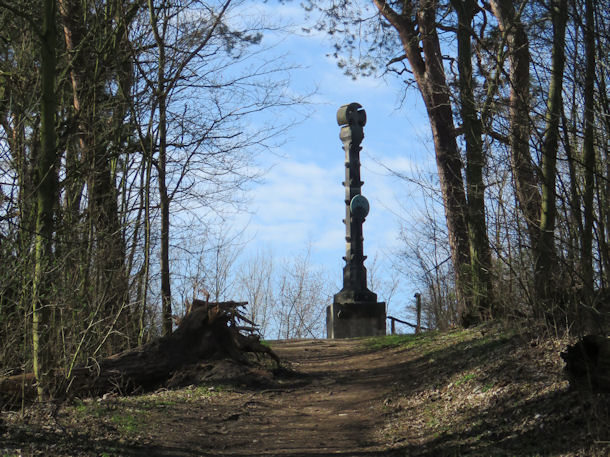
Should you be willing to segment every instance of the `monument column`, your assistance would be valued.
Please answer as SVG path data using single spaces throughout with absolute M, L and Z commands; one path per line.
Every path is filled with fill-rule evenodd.
M 358 103 L 341 106 L 337 113 L 337 122 L 341 127 L 340 136 L 345 153 L 345 202 L 346 206 L 344 223 L 346 227 L 346 254 L 343 258 L 346 263 L 343 269 L 343 288 L 334 297 L 333 304 L 327 308 L 327 338 L 342 338 L 385 335 L 385 303 L 377 301 L 377 295 L 367 288 L 367 277 L 364 265 L 363 234 L 362 227 L 369 210 L 369 204 L 366 198 L 361 195 L 360 158 L 361 143 L 364 137 L 363 127 L 366 123 L 366 113 Z

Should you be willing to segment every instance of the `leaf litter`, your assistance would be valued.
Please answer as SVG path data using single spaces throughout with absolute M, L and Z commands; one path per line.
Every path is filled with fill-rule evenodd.
M 535 329 L 524 331 L 507 330 L 499 325 L 487 325 L 471 329 L 355 340 L 310 340 L 270 342 L 274 351 L 283 359 L 284 376 L 275 376 L 272 384 L 235 381 L 227 384 L 199 378 L 194 385 L 123 397 L 115 394 L 94 398 L 73 399 L 59 404 L 36 405 L 20 411 L 0 412 L 0 456 L 108 456 L 277 455 L 297 457 L 306 455 L 417 456 L 610 456 L 610 396 L 570 389 L 559 354 L 572 340 L 567 337 L 547 336 Z

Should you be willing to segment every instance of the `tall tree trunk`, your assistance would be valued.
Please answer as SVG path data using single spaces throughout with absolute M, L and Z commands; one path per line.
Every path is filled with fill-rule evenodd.
M 553 26 L 553 40 L 551 77 L 548 94 L 545 133 L 542 148 L 542 194 L 540 214 L 540 238 L 536 247 L 534 272 L 535 286 L 538 297 L 542 302 L 537 305 L 548 305 L 559 285 L 557 276 L 557 258 L 555 248 L 556 190 L 556 165 L 559 136 L 559 127 L 563 106 L 562 95 L 565 60 L 565 35 L 568 12 L 567 7 L 567 0 L 554 0 L 551 4 L 551 14 Z M 549 310 L 540 309 L 544 312 Z
M 161 244 L 160 257 L 161 279 L 162 315 L 163 333 L 168 336 L 172 331 L 171 285 L 169 263 L 169 247 L 170 225 L 169 211 L 170 199 L 168 194 L 166 178 L 167 142 L 167 100 L 165 38 L 166 19 L 163 19 L 160 31 L 158 17 L 152 0 L 149 0 L 148 5 L 149 9 L 150 21 L 158 52 L 158 61 L 156 95 L 158 107 L 158 138 L 159 152 L 157 164 L 161 219 Z
M 540 219 L 542 200 L 530 152 L 531 123 L 530 118 L 530 55 L 528 38 L 520 18 L 521 11 L 515 11 L 514 3 L 501 0 L 490 0 L 491 7 L 501 30 L 507 39 L 510 67 L 509 79 L 510 87 L 510 126 L 509 139 L 511 151 L 511 165 L 517 200 L 525 221 L 529 237 L 530 249 L 533 258 L 535 275 L 540 272 L 536 269 L 540 239 Z M 545 288 L 540 291 L 537 287 L 539 282 L 534 278 L 534 309 L 539 311 L 541 301 L 545 301 Z
M 584 131 L 583 148 L 584 182 L 583 208 L 584 226 L 581 249 L 581 263 L 584 293 L 588 299 L 592 296 L 594 284 L 593 269 L 593 252 L 594 201 L 593 203 L 595 180 L 594 119 L 594 92 L 596 59 L 595 50 L 595 40 L 594 7 L 593 0 L 585 0 L 585 33 L 584 33 L 586 61 L 584 95 Z
M 58 0 L 58 7 L 63 29 L 66 49 L 70 57 L 71 64 L 70 79 L 72 87 L 72 100 L 74 111 L 79 115 L 81 110 L 81 103 L 79 94 L 81 90 L 81 80 L 79 70 L 83 71 L 86 66 L 85 53 L 81 46 L 81 42 L 85 33 L 84 25 L 80 23 L 83 16 L 79 1 L 73 0 Z M 64 211 L 67 224 L 76 224 L 79 218 L 79 213 L 85 182 L 82 178 L 83 167 L 86 160 L 83 153 L 84 147 L 84 133 L 87 129 L 82 126 L 82 119 L 76 144 L 69 144 L 66 150 L 66 179 L 64 201 Z M 74 230 L 74 225 L 69 229 Z
M 150 192 L 151 188 L 152 158 L 152 151 L 154 148 L 154 144 L 146 144 L 145 149 L 148 153 L 145 158 L 146 162 L 145 166 L 144 203 L 144 222 L 145 226 L 144 235 L 144 255 L 142 273 L 139 286 L 140 290 L 138 300 L 139 304 L 138 327 L 138 346 L 144 343 L 145 324 L 145 319 L 148 297 L 148 293 L 150 272 L 151 238 Z M 148 136 L 150 137 L 152 143 L 152 136 Z
M 466 200 L 461 170 L 462 164 L 456 140 L 456 135 L 451 106 L 450 93 L 446 80 L 439 40 L 436 28 L 436 11 L 439 3 L 434 0 L 420 1 L 416 12 L 412 1 L 402 2 L 402 10 L 399 14 L 389 6 L 385 0 L 373 0 L 380 12 L 398 32 L 406 55 L 426 107 L 434 141 L 437 165 L 443 197 L 450 245 L 455 273 L 459 307 L 458 313 L 462 325 L 470 325 L 479 321 L 478 310 L 473 307 L 469 294 L 470 286 L 470 250 L 468 233 Z
M 89 194 L 89 214 L 95 233 L 95 263 L 97 271 L 95 293 L 93 299 L 103 301 L 104 317 L 110 322 L 115 322 L 117 314 L 122 313 L 126 302 L 127 284 L 127 274 L 125 270 L 125 250 L 118 210 L 116 185 L 114 181 L 112 152 L 109 147 L 111 141 L 107 132 L 99 130 L 102 125 L 107 126 L 107 119 L 103 119 L 105 106 L 99 105 L 105 97 L 104 81 L 114 63 L 114 48 L 123 36 L 110 40 L 111 33 L 121 33 L 118 27 L 116 31 L 109 30 L 104 21 L 110 21 L 112 16 L 106 18 L 101 12 L 97 16 L 95 25 L 106 40 L 102 50 L 92 40 L 98 38 L 87 32 L 83 4 L 78 0 L 60 0 L 60 12 L 62 20 L 66 48 L 73 58 L 70 70 L 73 98 L 73 107 L 78 119 L 80 160 L 90 164 L 88 180 Z M 108 342 L 110 346 L 107 350 L 114 352 L 120 349 L 122 342 L 112 337 Z M 113 113 L 122 113 L 119 101 L 114 100 Z M 124 334 L 127 318 L 119 330 Z
M 530 123 L 530 56 L 528 39 L 523 26 L 512 2 L 496 0 L 491 0 L 490 3 L 494 14 L 498 21 L 501 31 L 506 35 L 508 44 L 510 68 L 509 80 L 510 86 L 510 129 L 509 138 L 511 150 L 511 163 L 515 185 L 517 199 L 527 224 L 531 247 L 537 246 L 539 235 L 538 221 L 541 203 L 541 198 L 530 152 L 529 143 L 531 130 Z
M 56 5 L 55 0 L 44 0 L 43 5 L 42 29 L 40 38 L 41 62 L 41 75 L 40 130 L 41 152 L 37 168 L 36 185 L 37 211 L 35 245 L 35 270 L 32 288 L 33 350 L 33 368 L 36 379 L 39 399 L 44 398 L 49 372 L 53 368 L 52 351 L 49 345 L 49 336 L 52 329 L 50 295 L 49 271 L 52 267 L 52 241 L 54 230 L 54 213 L 57 188 L 57 162 L 55 125 L 56 105 L 55 82 L 56 50 L 56 30 L 55 25 Z
M 600 216 L 600 221 L 605 221 L 605 230 L 599 229 L 599 236 L 603 263 L 602 288 L 608 288 L 610 285 L 610 147 L 608 135 L 610 134 L 610 102 L 605 81 L 608 76 L 606 70 L 602 67 L 602 73 L 598 80 L 598 91 L 604 120 L 604 124 L 606 133 L 605 140 L 606 147 L 602 149 L 605 157 L 600 157 L 600 163 L 606 163 L 605 171 L 602 166 L 599 188 L 601 195 L 599 198 Z
M 493 300 L 491 274 L 491 252 L 488 238 L 484 196 L 483 169 L 485 165 L 485 156 L 483 152 L 482 133 L 482 125 L 475 105 L 471 42 L 472 32 L 471 26 L 476 9 L 476 2 L 472 0 L 452 0 L 452 4 L 458 15 L 458 61 L 460 100 L 460 108 L 466 148 L 466 181 L 468 216 L 468 228 L 471 262 L 471 294 L 472 304 L 483 318 L 491 318 Z
M 160 253 L 161 267 L 161 282 L 162 312 L 163 328 L 164 334 L 169 335 L 172 331 L 172 319 L 171 290 L 169 259 L 169 241 L 170 227 L 169 208 L 170 202 L 166 182 L 166 109 L 165 98 L 163 95 L 159 101 L 159 142 L 158 173 L 160 200 L 161 222 L 161 249 Z
M 573 271 L 580 271 L 580 243 L 583 231 L 580 197 L 578 190 L 578 177 L 576 171 L 576 160 L 574 156 L 573 145 L 576 138 L 575 128 L 568 126 L 568 121 L 564 113 L 562 116 L 562 127 L 564 134 L 564 138 L 563 142 L 566 155 L 566 159 L 568 167 L 568 174 L 570 183 L 569 198 L 569 225 L 570 243 L 568 249 L 568 262 Z M 570 103 L 574 110 L 576 97 L 574 91 Z M 572 112 L 573 125 L 575 122 L 576 116 Z

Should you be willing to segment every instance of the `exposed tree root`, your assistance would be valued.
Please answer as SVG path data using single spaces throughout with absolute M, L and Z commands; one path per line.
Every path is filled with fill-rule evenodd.
M 155 339 L 142 346 L 113 355 L 91 366 L 75 368 L 70 379 L 56 375 L 56 396 L 100 395 L 108 392 L 129 393 L 152 390 L 169 385 L 174 386 L 189 379 L 203 379 L 192 374 L 199 369 L 212 373 L 214 364 L 229 360 L 234 374 L 236 366 L 252 367 L 252 362 L 247 353 L 268 356 L 279 368 L 279 358 L 267 347 L 260 343 L 258 335 L 251 333 L 256 326 L 238 311 L 247 303 L 233 302 L 210 303 L 195 299 L 188 312 L 181 320 L 177 329 L 170 335 Z M 27 373 L 0 380 L 0 396 L 33 398 L 35 393 L 33 376 Z M 249 330 L 250 334 L 243 334 L 242 330 Z M 189 374 L 180 375 L 183 369 Z

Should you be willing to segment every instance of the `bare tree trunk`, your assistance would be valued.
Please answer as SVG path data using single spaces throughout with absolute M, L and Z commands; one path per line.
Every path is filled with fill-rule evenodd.
M 583 148 L 584 182 L 583 208 L 584 226 L 581 249 L 581 259 L 584 294 L 590 298 L 593 293 L 594 282 L 593 271 L 593 241 L 594 207 L 593 199 L 594 195 L 595 154 L 594 143 L 594 92 L 596 59 L 595 52 L 595 33 L 593 0 L 585 0 L 585 44 L 586 62 L 584 92 L 584 131 Z
M 528 39 L 522 24 L 512 2 L 496 0 L 490 1 L 493 12 L 497 19 L 501 30 L 507 37 L 509 52 L 510 71 L 509 80 L 511 89 L 510 96 L 510 133 L 509 137 L 512 154 L 511 158 L 517 198 L 522 212 L 525 217 L 532 249 L 537 245 L 539 236 L 538 221 L 541 203 L 541 198 L 529 148 L 529 143 L 531 130 L 529 117 L 530 113 L 530 56 Z
M 146 160 L 145 169 L 145 179 L 143 191 L 144 217 L 144 254 L 143 265 L 139 285 L 138 302 L 139 306 L 138 319 L 138 345 L 142 345 L 144 341 L 145 323 L 145 319 L 148 297 L 150 270 L 151 240 L 151 225 L 150 202 L 150 194 L 152 167 L 152 159 L 151 159 L 153 144 L 145 144 L 145 151 L 149 151 L 147 155 L 142 160 Z
M 118 143 L 116 138 L 111 139 L 108 133 L 100 131 L 100 125 L 106 124 L 108 120 L 103 118 L 103 111 L 108 106 L 102 106 L 100 100 L 104 99 L 106 73 L 113 66 L 118 44 L 123 37 L 120 32 L 124 28 L 123 17 L 117 30 L 110 30 L 103 22 L 105 18 L 100 18 L 96 25 L 102 36 L 108 40 L 100 50 L 93 41 L 94 37 L 87 31 L 82 3 L 78 0 L 60 0 L 60 13 L 62 20 L 66 48 L 73 58 L 70 70 L 73 98 L 73 107 L 78 119 L 80 158 L 76 159 L 92 165 L 88 173 L 89 213 L 95 234 L 96 250 L 94 255 L 97 272 L 94 299 L 103 302 L 104 317 L 112 321 L 124 309 L 127 292 L 127 273 L 125 269 L 125 248 L 118 211 L 116 184 L 114 180 L 112 151 L 109 146 L 111 142 Z M 122 110 L 118 101 L 114 100 L 112 125 L 122 121 Z M 120 330 L 124 331 L 129 319 L 123 319 L 124 324 Z M 119 349 L 111 343 L 110 352 Z M 124 75 L 118 75 L 122 84 L 125 80 Z M 114 32 L 120 35 L 109 40 Z M 118 341 L 115 345 L 121 345 Z
M 158 174 L 161 221 L 161 243 L 160 258 L 161 280 L 162 314 L 163 331 L 166 335 L 172 333 L 172 318 L 171 289 L 169 258 L 170 216 L 169 210 L 171 199 L 167 186 L 167 152 L 168 106 L 170 95 L 183 76 L 183 72 L 186 67 L 202 50 L 209 42 L 228 8 L 232 0 L 225 0 L 224 4 L 206 31 L 206 35 L 200 38 L 196 47 L 184 57 L 180 57 L 179 62 L 174 66 L 170 65 L 171 61 L 167 58 L 166 53 L 172 49 L 166 44 L 166 33 L 174 17 L 170 15 L 171 2 L 163 0 L 159 9 L 155 7 L 153 0 L 148 0 L 149 19 L 158 54 L 157 59 L 157 80 L 152 84 L 155 95 L 156 108 L 158 112 L 158 158 L 156 164 Z M 160 17 L 156 9 L 166 16 Z
M 573 271 L 580 271 L 580 265 L 579 261 L 580 251 L 580 242 L 582 238 L 583 229 L 581 208 L 580 203 L 580 196 L 578 190 L 578 177 L 576 171 L 576 160 L 572 145 L 576 138 L 575 127 L 568 127 L 568 122 L 564 114 L 562 122 L 563 122 L 564 139 L 563 142 L 567 160 L 569 180 L 570 180 L 569 203 L 570 212 L 568 217 L 569 221 L 570 244 L 568 251 L 568 260 Z M 576 98 L 575 91 L 573 91 L 570 103 L 575 108 Z M 575 116 L 572 116 L 573 122 L 575 124 Z
M 534 261 L 534 312 L 539 313 L 547 307 L 548 295 L 552 289 L 547 283 L 552 273 L 542 269 L 544 265 L 550 266 L 556 263 L 553 240 L 554 233 L 555 201 L 555 169 L 557 132 L 547 131 L 544 147 L 547 156 L 544 160 L 545 172 L 545 215 L 541 214 L 543 199 L 540 193 L 529 146 L 531 132 L 530 109 L 530 55 L 528 38 L 520 18 L 521 10 L 517 13 L 512 2 L 491 0 L 490 4 L 502 31 L 507 37 L 510 67 L 509 81 L 511 89 L 510 94 L 510 130 L 509 139 L 511 150 L 511 164 L 518 203 L 525 220 L 530 242 L 530 248 Z M 549 97 L 549 111 L 548 126 L 555 130 L 558 121 L 555 117 L 561 108 L 561 86 L 558 91 L 551 86 Z M 557 49 L 553 57 L 553 65 L 563 65 L 563 57 L 558 54 L 563 49 Z M 541 217 L 545 218 L 544 222 L 547 232 L 543 237 L 541 230 Z M 564 33 L 557 29 L 565 28 L 558 25 L 556 32 L 560 35 Z M 562 41 L 555 44 L 561 48 L 564 45 Z M 554 16 L 559 22 L 564 20 Z
M 551 14 L 553 25 L 553 42 L 551 78 L 549 88 L 547 104 L 545 137 L 542 148 L 542 195 L 540 217 L 540 238 L 536 247 L 534 273 L 536 294 L 543 301 L 538 306 L 548 303 L 557 289 L 557 258 L 555 248 L 556 190 L 556 178 L 557 174 L 556 165 L 559 136 L 559 125 L 563 108 L 562 93 L 565 62 L 565 34 L 567 18 L 567 0 L 554 0 L 551 5 Z
M 158 50 L 158 56 L 157 79 L 155 88 L 157 107 L 159 115 L 158 122 L 158 159 L 156 164 L 158 179 L 161 219 L 161 242 L 160 257 L 162 312 L 162 319 L 163 333 L 168 336 L 172 331 L 171 285 L 169 263 L 169 238 L 170 230 L 169 209 L 170 201 L 167 188 L 166 177 L 167 143 L 167 101 L 165 41 L 164 31 L 167 26 L 166 19 L 162 20 L 159 30 L 158 16 L 152 0 L 148 0 L 148 4 L 151 27 Z
M 172 333 L 172 321 L 171 288 L 169 262 L 169 232 L 170 228 L 169 213 L 169 199 L 166 186 L 165 157 L 165 151 L 163 146 L 160 147 L 158 166 L 161 219 L 161 248 L 160 252 L 161 270 L 161 284 L 162 312 L 163 330 L 165 335 Z
M 402 5 L 402 11 L 398 13 L 390 7 L 385 0 L 374 0 L 376 7 L 397 31 L 427 110 L 435 147 L 437 166 L 439 174 L 455 274 L 459 306 L 458 314 L 463 325 L 471 325 L 479 320 L 478 311 L 473 306 L 469 296 L 470 284 L 470 251 L 467 220 L 467 207 L 463 181 L 461 172 L 462 164 L 457 144 L 450 99 L 450 92 L 446 81 L 435 17 L 438 2 L 434 0 L 421 1 L 416 13 L 412 1 L 405 1 Z
M 458 15 L 458 60 L 461 116 L 466 146 L 466 179 L 468 218 L 468 227 L 471 262 L 471 294 L 473 305 L 478 311 L 482 318 L 491 318 L 493 300 L 491 276 L 491 253 L 487 231 L 484 194 L 485 188 L 483 181 L 483 168 L 485 164 L 485 156 L 483 152 L 482 135 L 482 125 L 476 109 L 474 97 L 471 42 L 472 32 L 471 24 L 476 10 L 476 3 L 472 0 L 463 1 L 459 0 L 452 0 L 452 4 Z
M 33 367 L 37 385 L 38 397 L 42 400 L 46 390 L 49 373 L 53 366 L 52 351 L 49 345 L 49 335 L 52 329 L 50 302 L 49 270 L 52 266 L 52 241 L 54 230 L 54 216 L 57 188 L 57 159 L 55 122 L 56 108 L 55 79 L 56 52 L 55 25 L 56 5 L 55 0 L 45 0 L 43 4 L 43 21 L 40 39 L 41 53 L 41 79 L 42 89 L 40 107 L 40 125 L 41 156 L 38 163 L 36 181 L 37 214 L 36 221 L 35 252 L 35 272 L 32 286 L 33 352 Z
M 600 226 L 599 237 L 601 248 L 601 253 L 603 261 L 602 288 L 607 288 L 610 284 L 610 182 L 610 151 L 608 133 L 610 133 L 610 102 L 605 81 L 608 76 L 604 68 L 601 75 L 598 79 L 598 91 L 600 100 L 602 107 L 603 118 L 605 119 L 606 138 L 601 141 L 606 141 L 606 147 L 603 148 L 605 157 L 600 157 L 600 162 L 606 164 L 605 170 L 601 170 L 602 175 L 598 184 L 600 195 L 599 199 L 600 217 L 600 221 L 605 221 L 603 230 Z

